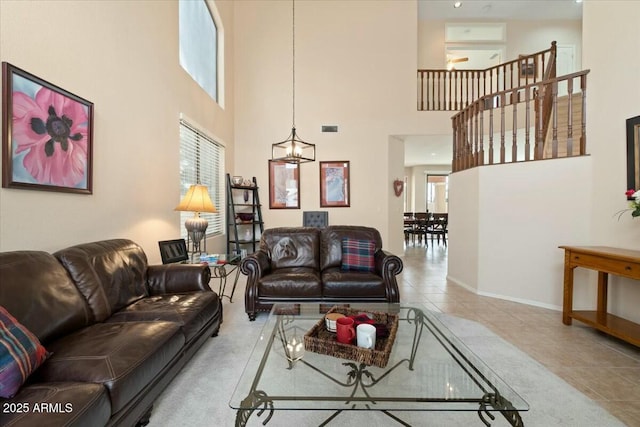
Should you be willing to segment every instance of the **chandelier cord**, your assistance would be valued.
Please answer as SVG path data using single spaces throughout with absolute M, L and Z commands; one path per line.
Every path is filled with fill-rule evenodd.
M 295 130 L 295 0 L 292 0 L 292 126 Z

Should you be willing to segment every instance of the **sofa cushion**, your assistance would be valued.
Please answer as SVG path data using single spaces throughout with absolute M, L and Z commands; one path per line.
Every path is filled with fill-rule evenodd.
M 109 390 L 112 414 L 118 412 L 146 387 L 153 383 L 181 352 L 185 342 L 185 338 L 178 323 L 158 321 L 149 322 L 98 323 L 51 343 L 48 348 L 53 354 L 34 376 L 42 382 L 59 381 L 90 382 L 102 384 Z
M 159 295 L 144 298 L 116 313 L 107 320 L 107 322 L 152 321 L 160 320 L 176 322 L 180 324 L 188 342 L 214 319 L 220 317 L 222 308 L 220 300 L 216 293 L 208 291 Z
M 273 271 L 272 273 L 261 278 L 258 285 L 261 298 L 272 298 L 277 299 L 285 297 L 292 299 L 314 299 L 321 298 L 322 294 L 322 287 L 320 277 L 318 271 L 312 268 L 298 267 L 283 268 Z
M 375 249 L 375 242 L 368 240 L 361 240 L 348 238 L 342 239 L 342 258 L 341 269 L 344 271 L 375 271 L 375 261 L 374 257 Z
M 67 427 L 102 426 L 108 423 L 111 413 L 111 409 L 108 392 L 102 384 L 90 383 L 52 382 L 24 386 L 14 398 L 2 402 L 8 405 L 14 403 L 21 406 L 15 407 L 29 408 L 26 412 L 10 411 L 0 411 L 0 425 L 7 427 L 56 427 L 63 426 Z
M 340 267 L 342 263 L 342 243 L 343 239 L 348 238 L 362 240 L 369 240 L 375 242 L 375 251 L 382 249 L 382 242 L 380 234 L 375 228 L 359 226 L 339 225 L 334 225 L 321 230 L 320 245 L 320 271 L 334 267 Z
M 53 255 L 39 251 L 16 251 L 0 253 L 0 304 L 31 332 L 46 346 L 48 341 L 80 329 L 89 325 L 90 314 L 89 309 L 83 297 L 71 280 L 67 272 Z
M 344 271 L 339 268 L 332 268 L 322 272 L 323 290 L 323 297 L 329 299 L 342 299 L 346 300 L 353 299 L 365 300 L 369 298 L 374 299 L 386 299 L 386 293 L 385 286 L 383 278 L 371 272 L 353 271 Z
M 269 255 L 272 270 L 291 267 L 306 267 L 318 270 L 319 266 L 319 229 L 314 228 L 296 227 L 283 227 L 265 230 L 262 235 L 261 240 L 260 249 L 266 251 Z
M 76 286 L 84 296 L 92 312 L 94 321 L 101 322 L 107 319 L 111 314 L 148 295 L 146 283 L 147 258 L 141 247 L 129 240 L 123 239 L 113 239 L 73 246 L 59 251 L 54 254 L 68 271 Z
M 0 306 L 0 397 L 9 398 L 15 395 L 25 381 L 47 358 L 48 354 L 35 335 L 17 321 L 4 307 Z

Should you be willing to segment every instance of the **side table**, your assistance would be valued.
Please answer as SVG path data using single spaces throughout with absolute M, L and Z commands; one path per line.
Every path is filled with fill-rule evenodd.
M 217 262 L 212 262 L 208 264 L 211 271 L 212 278 L 219 280 L 219 289 L 218 293 L 221 299 L 225 297 L 229 298 L 229 302 L 231 302 L 234 294 L 239 276 L 240 269 L 239 268 L 241 258 L 239 254 L 223 254 L 218 257 Z M 235 275 L 232 289 L 230 295 L 225 295 L 227 280 L 228 276 L 235 271 Z

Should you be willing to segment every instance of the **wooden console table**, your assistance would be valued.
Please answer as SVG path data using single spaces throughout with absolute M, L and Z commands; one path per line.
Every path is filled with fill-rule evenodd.
M 571 325 L 573 318 L 611 335 L 640 347 L 640 325 L 608 313 L 607 312 L 608 273 L 632 279 L 640 280 L 640 251 L 610 247 L 594 246 L 575 247 L 571 246 L 559 246 L 565 250 L 564 276 L 563 324 Z M 597 307 L 595 311 L 573 311 L 573 288 L 574 270 L 577 266 L 598 271 Z

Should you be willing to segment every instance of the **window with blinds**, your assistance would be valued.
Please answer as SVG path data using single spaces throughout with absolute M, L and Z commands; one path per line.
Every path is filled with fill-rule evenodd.
M 207 236 L 219 235 L 224 233 L 224 208 L 224 180 L 223 176 L 225 152 L 223 146 L 182 118 L 180 124 L 180 200 L 182 199 L 191 185 L 196 184 L 206 185 L 211 199 L 217 209 L 218 213 L 201 213 L 200 217 L 208 220 Z M 194 215 L 192 212 L 180 212 L 181 224 Z M 182 237 L 186 239 L 187 235 L 186 229 L 182 227 L 181 231 Z

